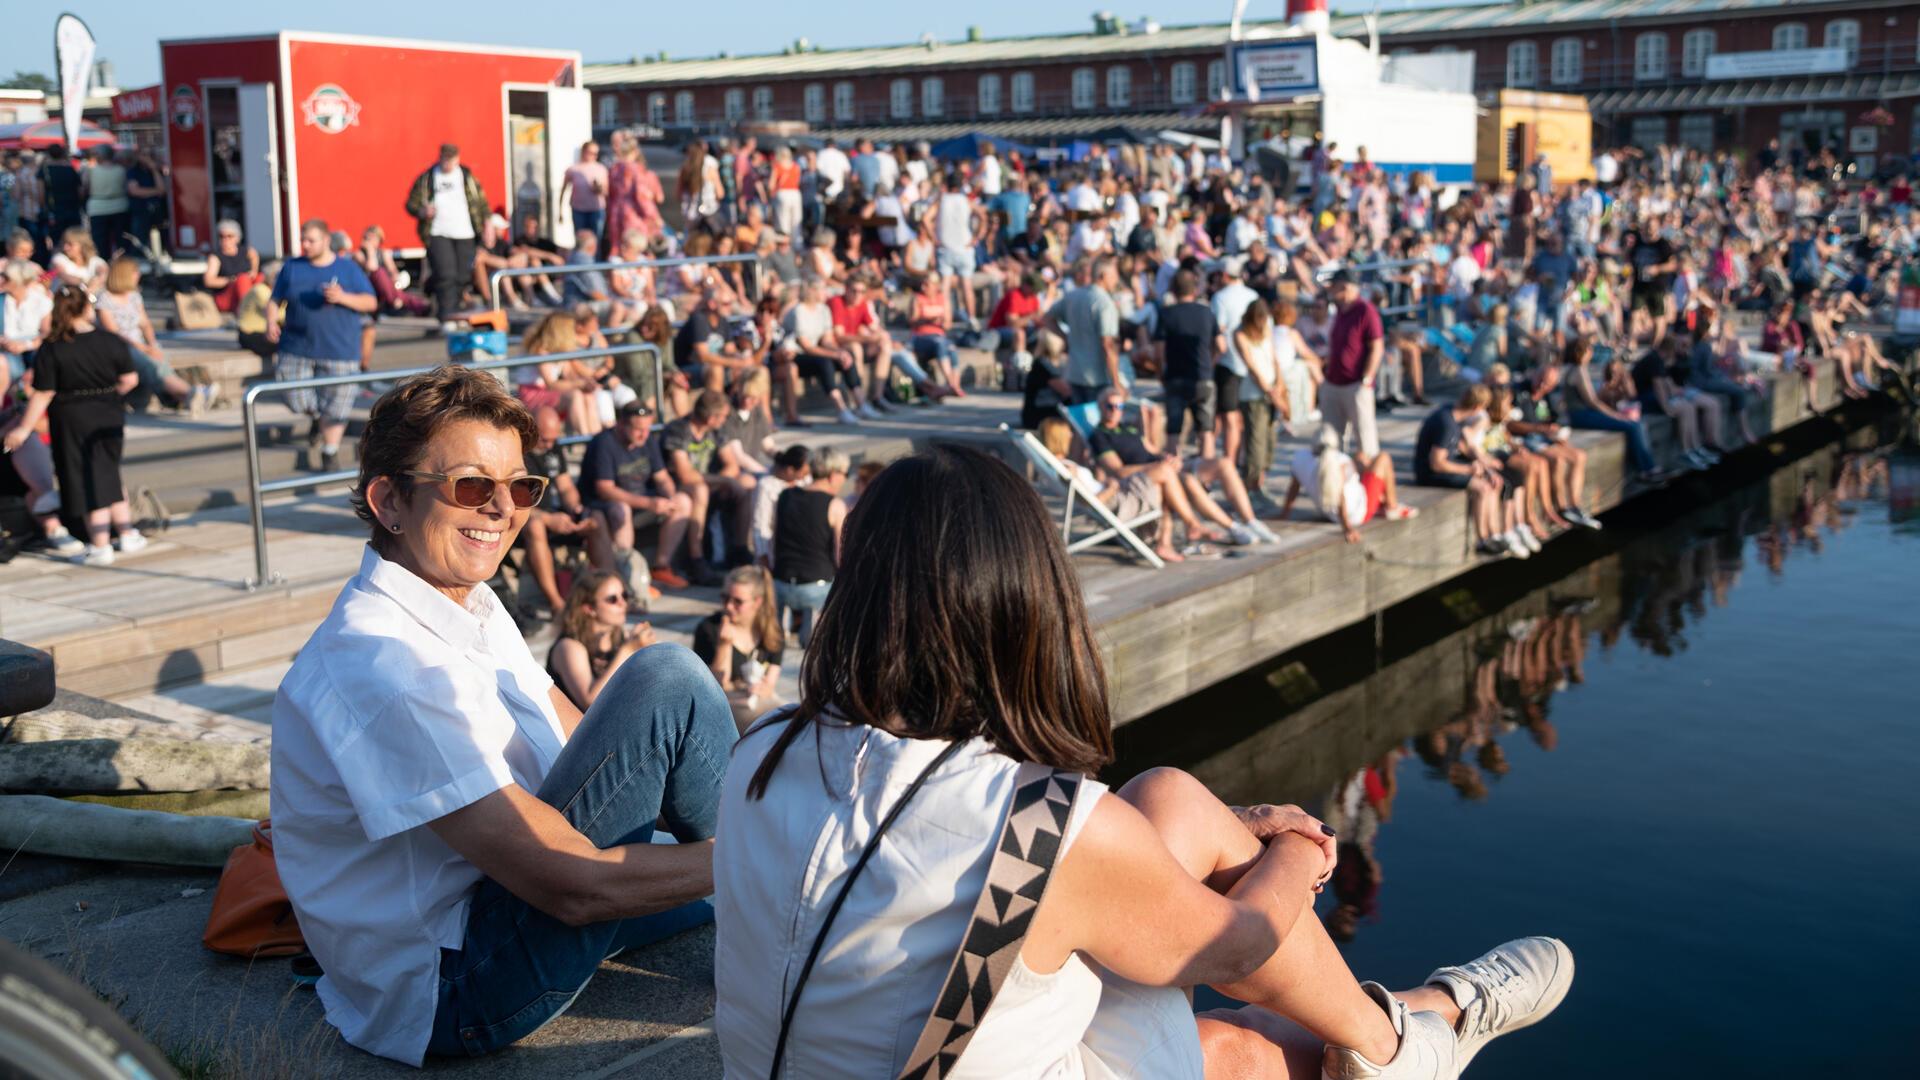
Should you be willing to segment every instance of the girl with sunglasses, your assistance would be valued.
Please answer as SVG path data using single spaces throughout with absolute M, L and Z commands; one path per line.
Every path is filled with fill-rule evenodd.
M 631 627 L 626 623 L 633 599 L 622 576 L 612 571 L 597 570 L 581 575 L 573 585 L 561 619 L 562 632 L 548 651 L 546 670 L 573 703 L 583 712 L 591 706 L 625 660 L 656 641 L 650 624 L 643 622 Z

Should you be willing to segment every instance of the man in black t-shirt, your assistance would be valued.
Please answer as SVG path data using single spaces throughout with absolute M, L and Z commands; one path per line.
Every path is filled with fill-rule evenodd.
M 1632 246 L 1628 254 L 1633 275 L 1632 303 L 1634 308 L 1647 310 L 1654 320 L 1657 334 L 1662 334 L 1669 319 L 1669 298 L 1673 273 L 1677 267 L 1674 257 L 1674 245 L 1662 234 L 1660 222 L 1652 219 L 1640 229 L 1627 234 Z
M 674 357 L 677 364 L 694 382 L 714 391 L 724 391 L 729 373 L 753 366 L 754 358 L 726 343 L 726 319 L 719 287 L 709 286 L 702 295 L 700 302 L 689 315 L 674 338 Z
M 1140 426 L 1125 421 L 1125 401 L 1120 390 L 1109 387 L 1099 397 L 1100 419 L 1087 442 L 1095 462 L 1107 479 L 1121 486 L 1117 507 L 1125 515 L 1130 507 L 1157 506 L 1163 511 L 1158 521 L 1154 550 L 1164 561 L 1183 561 L 1173 542 L 1173 522 L 1176 517 L 1185 524 L 1189 540 L 1224 541 L 1233 520 L 1213 502 L 1197 478 L 1183 471 L 1178 455 L 1164 452 L 1150 443 Z M 1214 524 L 1203 524 L 1195 514 L 1202 513 Z
M 1191 411 L 1204 458 L 1214 456 L 1214 401 L 1213 359 L 1225 351 L 1224 337 L 1210 305 L 1198 302 L 1199 276 L 1190 269 L 1175 273 L 1172 290 L 1174 302 L 1161 310 L 1155 336 L 1164 345 L 1165 365 L 1162 381 L 1166 399 L 1166 443 L 1178 447 L 1187 413 Z
M 636 530 L 659 524 L 659 542 L 651 575 L 655 583 L 667 588 L 685 588 L 688 583 L 670 570 L 670 560 L 688 531 L 692 510 L 689 494 L 678 490 L 667 468 L 658 435 L 652 429 L 652 413 L 642 402 L 632 401 L 620 407 L 615 425 L 592 438 L 581 465 L 579 485 L 588 506 L 606 515 L 616 553 L 633 548 Z
M 523 456 L 527 472 L 550 478 L 542 502 L 531 512 L 516 544 L 527 551 L 526 563 L 555 617 L 564 611 L 565 599 L 558 589 L 554 547 L 585 547 L 595 569 L 612 570 L 615 565 L 614 552 L 604 513 L 587 507 L 566 468 L 565 458 L 556 441 L 564 434 L 564 422 L 555 409 L 544 406 L 534 412 L 539 441 Z

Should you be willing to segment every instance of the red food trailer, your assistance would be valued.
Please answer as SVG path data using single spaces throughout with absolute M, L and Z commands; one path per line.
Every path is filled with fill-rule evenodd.
M 570 217 L 553 212 L 562 176 L 592 132 L 588 92 L 579 86 L 579 53 L 287 31 L 262 36 L 161 42 L 161 102 L 172 174 L 170 247 L 177 253 L 210 251 L 216 220 L 240 221 L 250 244 L 268 258 L 296 253 L 298 223 L 318 217 L 356 237 L 370 224 L 384 227 L 389 247 L 406 256 L 421 251 L 417 228 L 403 208 L 415 177 L 434 163 L 440 143 L 455 142 L 495 211 L 540 214 L 546 234 L 565 247 L 572 244 Z

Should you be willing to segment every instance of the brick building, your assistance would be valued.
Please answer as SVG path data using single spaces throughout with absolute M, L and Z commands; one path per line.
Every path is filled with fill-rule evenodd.
M 1473 52 L 1478 91 L 1513 86 L 1585 94 L 1594 108 L 1597 144 L 1679 142 L 1757 147 L 1778 136 L 1785 144 L 1839 144 L 1857 155 L 1920 153 L 1920 5 L 1908 0 L 1537 0 L 1383 13 L 1377 23 L 1383 53 Z M 1128 24 L 1100 14 L 1091 32 L 1001 39 L 970 32 L 964 41 L 825 51 L 803 41 L 778 54 L 587 65 L 584 82 L 595 94 L 595 121 L 603 127 L 644 122 L 669 131 L 715 131 L 754 121 L 804 121 L 817 131 L 934 139 L 973 130 L 1032 141 L 1067 138 L 1121 123 L 1140 128 L 1208 131 L 1216 124 L 1204 111 L 1226 80 L 1226 24 L 1160 27 L 1150 21 Z M 1361 17 L 1335 16 L 1333 33 L 1354 38 L 1367 32 Z M 1248 23 L 1249 29 L 1284 25 L 1277 20 Z

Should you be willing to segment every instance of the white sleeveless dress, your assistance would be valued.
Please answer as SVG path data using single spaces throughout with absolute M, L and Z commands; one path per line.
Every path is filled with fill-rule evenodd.
M 766 1078 L 786 999 L 837 891 L 887 811 L 947 743 L 899 738 L 871 728 L 813 725 L 786 751 L 761 801 L 747 801 L 746 785 L 785 724 L 775 724 L 744 737 L 736 747 L 723 788 L 715 850 L 717 1031 L 727 1078 Z M 944 979 L 985 879 L 992 845 L 1011 799 L 1017 763 L 973 739 L 921 787 L 856 881 L 804 990 L 788 1042 L 782 1077 L 818 1079 L 853 1077 L 891 1079 L 903 1067 Z M 1076 954 L 1054 973 L 1034 973 L 1019 959 L 950 1077 L 956 1080 L 1108 1080 L 1121 1077 L 1200 1078 L 1202 1066 L 1196 1023 L 1181 990 L 1142 987 L 1103 973 Z M 1068 823 L 1064 843 L 1069 849 L 1106 787 L 1089 779 Z

